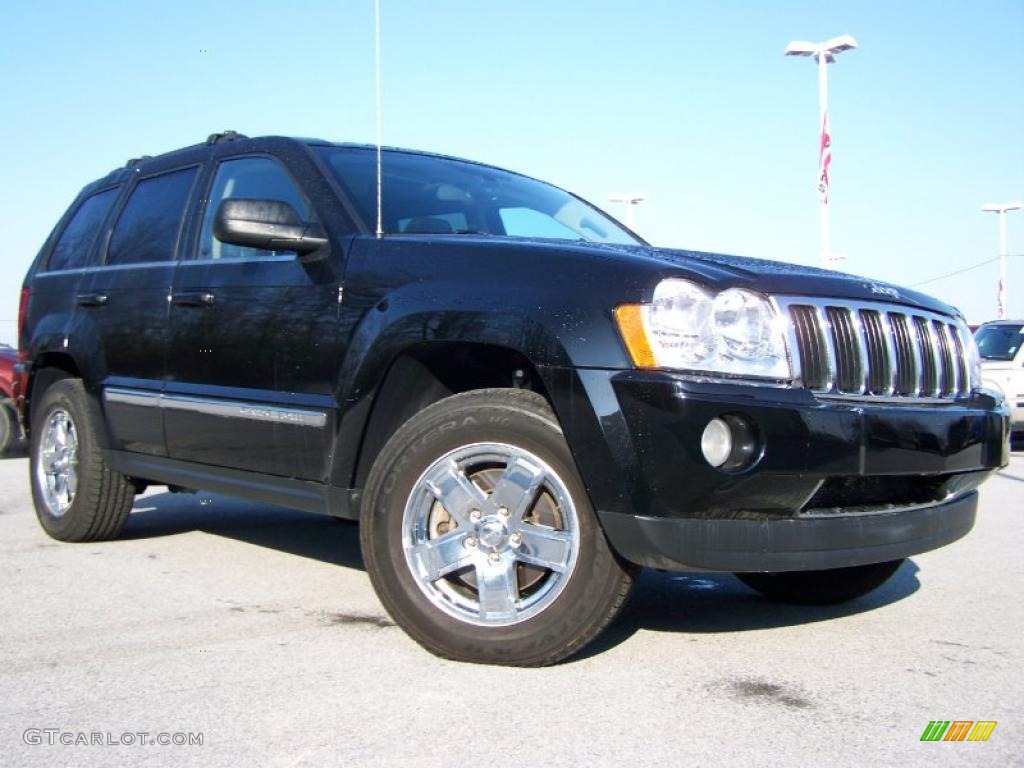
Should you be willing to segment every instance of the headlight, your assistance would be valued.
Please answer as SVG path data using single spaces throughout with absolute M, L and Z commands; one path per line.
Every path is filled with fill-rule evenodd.
M 732 288 L 714 295 L 689 280 L 670 278 L 658 283 L 651 304 L 619 306 L 615 313 L 618 326 L 635 365 L 641 368 L 666 368 L 749 377 L 783 380 L 792 376 L 781 323 L 775 311 L 766 298 L 750 291 Z

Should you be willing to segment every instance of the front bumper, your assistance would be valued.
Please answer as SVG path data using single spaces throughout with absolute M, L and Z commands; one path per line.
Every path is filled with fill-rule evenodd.
M 903 558 L 939 547 L 965 535 L 974 524 L 978 485 L 1008 460 L 1009 419 L 1006 406 L 980 391 L 956 403 L 881 403 L 819 398 L 804 390 L 697 381 L 663 373 L 578 370 L 580 388 L 595 409 L 603 444 L 598 447 L 571 419 L 566 431 L 611 546 L 630 561 L 659 568 L 734 571 L 771 571 L 833 568 Z M 710 419 L 727 414 L 738 415 L 754 425 L 761 445 L 757 461 L 743 470 L 728 472 L 711 467 L 701 454 L 700 437 Z
M 606 533 L 620 555 L 636 563 L 668 570 L 693 569 L 737 572 L 814 570 L 844 567 L 899 559 L 931 550 L 952 542 L 968 533 L 974 525 L 978 493 L 973 491 L 947 502 L 921 508 L 899 509 L 882 513 L 802 519 L 732 519 L 656 518 L 608 513 L 599 515 Z

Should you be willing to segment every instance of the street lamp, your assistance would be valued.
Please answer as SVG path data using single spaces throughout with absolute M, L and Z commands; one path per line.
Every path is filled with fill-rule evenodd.
M 833 62 L 839 53 L 856 48 L 857 44 L 851 35 L 843 35 L 820 43 L 801 41 L 790 42 L 785 51 L 786 56 L 796 56 L 815 57 L 818 66 L 819 104 L 819 123 L 820 131 L 818 182 L 817 186 L 821 201 L 821 233 L 820 254 L 823 266 L 828 267 L 832 260 L 830 250 L 830 228 L 828 202 L 829 168 L 831 161 L 830 136 L 828 121 L 828 111 L 827 64 Z
M 999 227 L 1000 233 L 999 256 L 1000 264 L 997 288 L 997 299 L 998 319 L 1005 319 L 1007 306 L 1006 289 L 1007 246 L 1006 239 L 1006 212 L 1021 209 L 1024 205 L 1021 201 L 1010 203 L 992 203 L 982 206 L 982 212 L 993 212 L 999 214 Z
M 638 195 L 616 195 L 609 198 L 609 202 L 618 202 L 626 204 L 626 224 L 629 229 L 633 229 L 633 210 L 635 206 L 647 198 L 643 195 Z

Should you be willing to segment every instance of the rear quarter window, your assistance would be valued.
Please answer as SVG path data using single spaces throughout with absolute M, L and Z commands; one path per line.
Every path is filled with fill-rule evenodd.
M 50 255 L 47 265 L 47 271 L 58 271 L 86 266 L 100 228 L 116 198 L 119 188 L 112 188 L 86 197 L 80 204 L 61 234 Z

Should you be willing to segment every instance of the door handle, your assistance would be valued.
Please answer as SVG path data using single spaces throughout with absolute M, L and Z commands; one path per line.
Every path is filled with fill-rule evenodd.
M 84 307 L 99 307 L 105 305 L 108 301 L 108 295 L 101 293 L 86 293 L 77 295 L 77 305 Z
M 198 307 L 203 307 L 212 305 L 215 300 L 215 296 L 212 292 L 200 291 L 192 292 L 180 292 L 172 294 L 169 298 L 172 304 L 181 306 Z

